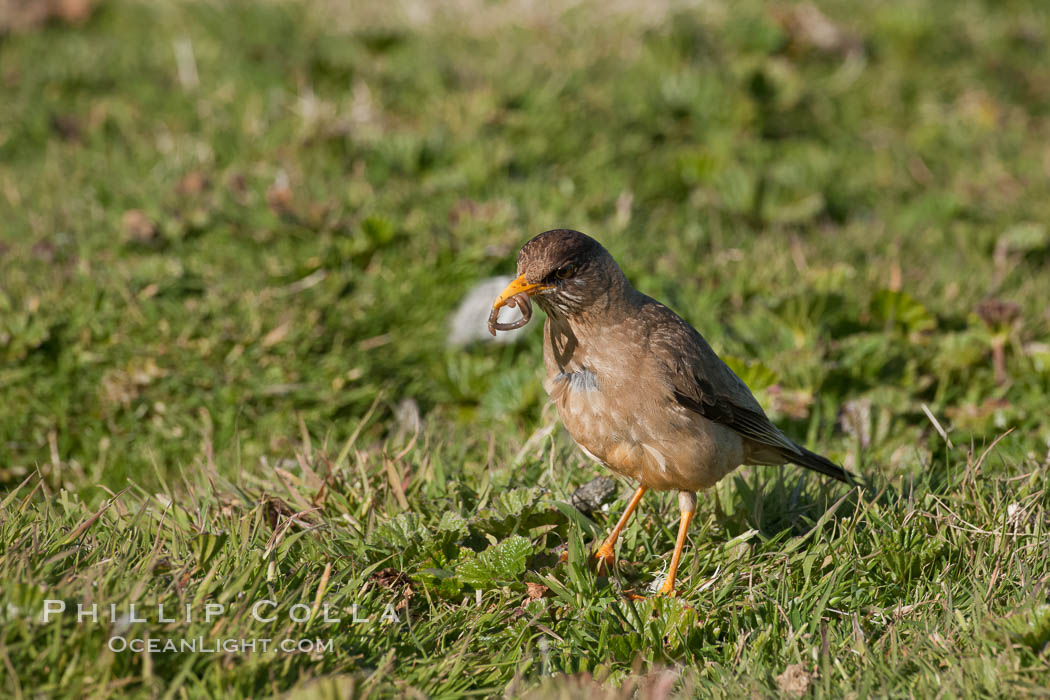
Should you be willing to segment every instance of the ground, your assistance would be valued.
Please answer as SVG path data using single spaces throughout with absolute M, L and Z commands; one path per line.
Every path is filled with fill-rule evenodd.
M 1050 685 L 1050 515 L 1047 396 L 1050 385 L 1050 4 L 1024 1 L 763 2 L 547 3 L 459 1 L 439 6 L 416 3 L 148 2 L 112 0 L 89 14 L 0 35 L 0 690 L 6 696 L 278 694 L 577 697 L 582 691 L 620 696 L 1045 696 Z M 516 249 L 535 232 L 572 226 L 603 240 L 635 285 L 687 317 L 752 387 L 772 418 L 793 438 L 867 477 L 867 488 L 853 490 L 792 467 L 743 468 L 702 496 L 681 569 L 679 598 L 627 601 L 624 589 L 647 589 L 667 567 L 678 520 L 674 495 L 649 495 L 621 541 L 617 575 L 596 577 L 585 558 L 629 499 L 629 484 L 590 518 L 567 505 L 575 488 L 604 473 L 574 448 L 543 396 L 539 312 L 518 344 L 447 347 L 448 320 L 459 301 L 482 278 L 513 272 Z M 118 640 L 322 640 L 308 651 L 133 652 Z M 77 619 L 76 607 L 98 603 L 98 620 Z

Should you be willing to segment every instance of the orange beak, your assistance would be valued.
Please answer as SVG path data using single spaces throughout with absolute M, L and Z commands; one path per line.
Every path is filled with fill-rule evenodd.
M 499 309 L 506 305 L 509 299 L 514 296 L 523 292 L 530 296 L 550 287 L 541 283 L 530 283 L 526 281 L 524 275 L 520 275 L 507 286 L 499 296 L 493 305 L 493 309 Z

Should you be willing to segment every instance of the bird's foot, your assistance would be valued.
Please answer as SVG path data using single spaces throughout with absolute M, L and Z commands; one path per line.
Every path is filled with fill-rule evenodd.
M 614 569 L 616 563 L 616 559 L 610 548 L 608 551 L 603 547 L 590 557 L 590 562 L 596 573 L 600 575 L 608 576 Z M 565 564 L 568 560 L 568 550 L 563 550 L 559 555 L 558 560 L 558 564 Z
M 663 577 L 662 581 L 658 579 L 652 583 L 653 588 L 658 581 L 660 584 L 659 588 L 655 590 L 654 594 L 657 596 L 664 596 L 673 598 L 678 596 L 675 590 L 675 577 L 670 575 Z M 649 591 L 653 591 L 652 587 Z
M 600 575 L 609 575 L 613 572 L 616 562 L 615 555 L 611 546 L 606 546 L 604 543 L 591 558 L 593 564 L 596 572 Z
M 673 585 L 669 586 L 665 584 L 657 591 L 656 595 L 660 596 L 664 596 L 668 597 L 673 598 L 677 597 L 677 593 L 674 588 Z
M 654 593 L 650 591 L 650 595 L 639 594 L 632 589 L 626 589 L 623 593 L 626 598 L 633 601 L 641 601 L 662 596 L 670 598 L 677 598 L 677 592 L 672 588 L 668 589 L 662 588 Z

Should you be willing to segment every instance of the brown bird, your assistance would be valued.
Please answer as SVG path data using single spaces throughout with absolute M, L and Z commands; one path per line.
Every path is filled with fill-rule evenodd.
M 494 322 L 501 306 L 516 305 L 525 313 L 530 297 L 548 314 L 544 327 L 545 387 L 572 438 L 589 457 L 639 485 L 624 513 L 594 556 L 599 569 L 613 567 L 615 542 L 647 490 L 678 490 L 681 521 L 669 571 L 659 593 L 674 596 L 675 577 L 699 491 L 709 488 L 740 464 L 773 465 L 792 463 L 851 484 L 851 476 L 835 463 L 793 442 L 769 420 L 745 383 L 718 357 L 700 333 L 669 308 L 634 289 L 610 254 L 597 241 L 577 231 L 561 229 L 541 233 L 523 245 L 517 259 L 517 276 L 495 301 L 489 328 L 507 328 Z

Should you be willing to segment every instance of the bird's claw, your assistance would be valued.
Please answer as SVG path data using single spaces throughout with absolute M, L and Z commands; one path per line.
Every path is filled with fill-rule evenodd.
M 595 571 L 600 575 L 607 575 L 612 572 L 616 564 L 616 559 L 611 550 L 607 550 L 600 548 L 596 553 L 591 556 L 589 560 Z M 558 564 L 563 564 L 567 562 L 569 557 L 567 549 L 560 552 L 558 559 Z
M 602 546 L 591 558 L 591 560 L 596 572 L 600 575 L 608 575 L 612 573 L 616 564 L 616 559 L 611 547 Z
M 654 598 L 663 596 L 670 598 L 677 598 L 678 596 L 677 592 L 672 588 L 661 587 L 659 590 L 649 596 L 636 593 L 633 589 L 624 590 L 624 594 L 629 600 L 636 601 L 648 600 L 650 596 Z

